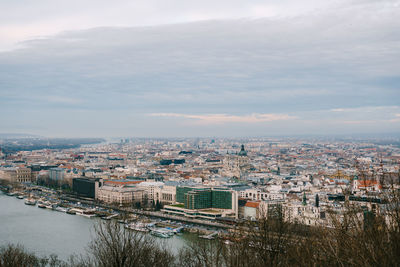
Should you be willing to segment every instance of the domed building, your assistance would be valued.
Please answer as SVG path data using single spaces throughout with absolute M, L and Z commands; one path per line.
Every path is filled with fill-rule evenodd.
M 239 151 L 237 159 L 239 168 L 241 168 L 245 167 L 249 164 L 249 160 L 247 155 L 247 151 L 245 149 L 243 144 L 242 143 L 240 153 Z
M 244 178 L 245 174 L 246 174 L 249 167 L 250 167 L 249 163 L 249 159 L 246 151 L 243 144 L 242 144 L 239 152 L 235 154 L 227 154 L 224 159 L 223 161 L 224 165 L 224 171 L 225 175 L 240 178 Z
M 242 143 L 241 148 L 241 149 L 239 153 L 237 154 L 240 156 L 247 156 L 247 153 L 245 149 L 244 150 L 244 146 Z

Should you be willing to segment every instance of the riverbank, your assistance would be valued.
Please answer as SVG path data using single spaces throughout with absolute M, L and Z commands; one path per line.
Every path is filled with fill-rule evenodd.
M 203 220 L 173 215 L 166 214 L 162 212 L 136 209 L 129 207 L 121 207 L 108 205 L 89 199 L 83 199 L 72 195 L 64 194 L 54 190 L 42 186 L 30 185 L 26 185 L 17 190 L 7 191 L 7 195 L 14 196 L 21 199 L 25 198 L 26 204 L 43 208 L 75 214 L 90 218 L 95 217 L 100 217 L 103 219 L 114 219 L 128 223 L 149 218 L 156 223 L 160 221 L 166 221 L 170 222 L 169 228 L 178 228 L 182 231 L 186 231 L 198 233 L 202 235 L 208 235 L 216 232 L 225 233 L 234 226 L 210 220 Z
M 88 244 L 92 239 L 93 235 L 93 228 L 94 224 L 100 222 L 100 218 L 94 218 L 90 219 L 82 216 L 74 216 L 62 212 L 58 212 L 47 209 L 41 209 L 34 206 L 25 205 L 23 200 L 8 196 L 0 191 L 0 216 L 1 220 L 0 235 L 0 242 L 3 246 L 8 243 L 19 244 L 41 256 L 47 256 L 51 254 L 56 254 L 61 259 L 66 260 L 71 254 L 83 254 Z M 176 252 L 185 245 L 187 240 L 196 237 L 189 233 L 184 233 L 181 235 L 174 235 L 173 237 L 166 239 L 157 238 L 158 242 L 162 242 L 163 245 L 167 246 Z

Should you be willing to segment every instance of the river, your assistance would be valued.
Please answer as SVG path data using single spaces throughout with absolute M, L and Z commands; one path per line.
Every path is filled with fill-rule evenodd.
M 4 194 L 0 191 L 0 245 L 4 245 L 10 243 L 23 245 L 29 251 L 35 252 L 38 256 L 47 256 L 51 254 L 56 254 L 61 259 L 66 260 L 71 254 L 84 254 L 87 246 L 93 236 L 93 225 L 101 220 L 98 218 L 91 219 L 77 215 L 70 215 L 65 213 L 44 209 L 37 208 L 37 206 L 28 206 L 24 204 L 24 200 L 20 200 L 15 197 L 11 197 Z M 166 239 L 156 238 L 164 246 L 166 246 L 176 252 L 185 245 L 185 241 L 193 234 L 184 234 Z

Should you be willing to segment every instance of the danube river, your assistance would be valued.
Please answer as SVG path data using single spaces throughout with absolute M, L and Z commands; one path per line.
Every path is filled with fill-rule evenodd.
M 66 260 L 72 254 L 84 254 L 85 250 L 93 235 L 93 228 L 94 224 L 102 220 L 95 218 L 91 219 L 77 215 L 70 215 L 65 213 L 44 209 L 37 208 L 37 206 L 28 206 L 24 204 L 24 200 L 20 200 L 15 197 L 11 197 L 4 194 L 0 191 L 0 245 L 4 245 L 8 243 L 19 244 L 23 245 L 28 250 L 34 252 L 38 255 L 45 256 L 52 254 L 58 255 L 60 259 Z M 186 240 L 190 234 L 185 234 L 178 236 L 174 236 L 168 239 L 164 239 L 156 238 L 161 241 L 163 246 L 167 246 L 175 252 L 184 246 Z

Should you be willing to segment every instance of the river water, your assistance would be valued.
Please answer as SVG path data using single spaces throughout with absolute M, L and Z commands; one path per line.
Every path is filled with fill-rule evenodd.
M 38 256 L 47 256 L 51 254 L 56 254 L 61 259 L 66 260 L 71 254 L 85 254 L 85 250 L 93 235 L 93 225 L 101 220 L 98 218 L 88 218 L 77 215 L 70 215 L 65 213 L 44 209 L 37 208 L 37 206 L 28 206 L 24 204 L 24 200 L 20 200 L 15 197 L 11 197 L 4 194 L 0 190 L 0 245 L 4 245 L 10 243 L 23 245 L 29 251 L 35 252 Z M 166 239 L 156 238 L 161 242 L 162 246 L 166 246 L 176 252 L 185 245 L 185 241 L 193 235 L 190 234 L 184 234 Z

